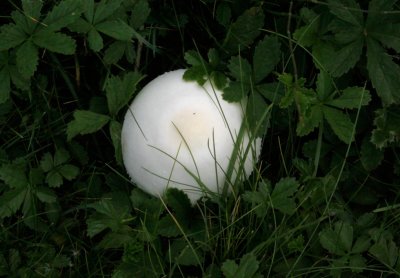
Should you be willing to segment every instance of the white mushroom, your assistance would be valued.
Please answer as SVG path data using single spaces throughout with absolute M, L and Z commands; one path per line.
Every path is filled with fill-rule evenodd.
M 225 183 L 229 164 L 244 116 L 241 103 L 229 103 L 222 98 L 222 92 L 217 90 L 207 81 L 202 87 L 195 82 L 188 82 L 183 80 L 184 69 L 165 73 L 148 83 L 136 97 L 125 115 L 122 131 L 122 149 L 124 165 L 133 182 L 141 189 L 153 195 L 162 197 L 168 186 L 184 190 L 193 204 L 203 195 L 209 192 L 221 193 Z M 259 156 L 261 140 L 257 139 L 248 149 L 249 136 L 246 131 L 241 141 L 241 155 L 237 159 L 229 181 L 234 181 L 239 171 L 244 172 L 247 179 L 253 168 L 254 158 Z

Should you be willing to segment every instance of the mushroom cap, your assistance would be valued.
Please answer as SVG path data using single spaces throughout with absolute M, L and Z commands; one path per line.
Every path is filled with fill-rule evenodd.
M 155 196 L 162 197 L 167 187 L 172 187 L 182 190 L 186 193 L 193 204 L 208 191 L 221 193 L 226 180 L 226 174 L 235 143 L 244 117 L 242 104 L 238 103 L 229 103 L 222 98 L 222 92 L 213 87 L 211 83 L 207 81 L 202 87 L 196 83 L 183 80 L 184 69 L 164 73 L 148 83 L 138 94 L 130 106 L 125 116 L 121 134 L 123 161 L 126 169 L 133 182 L 141 189 Z M 254 162 L 253 158 L 259 156 L 261 139 L 257 139 L 251 146 L 253 151 L 248 151 L 246 159 L 240 156 L 237 160 L 230 181 L 236 177 L 240 162 L 246 177 L 252 172 Z M 245 132 L 241 143 L 243 152 L 249 144 L 249 135 Z

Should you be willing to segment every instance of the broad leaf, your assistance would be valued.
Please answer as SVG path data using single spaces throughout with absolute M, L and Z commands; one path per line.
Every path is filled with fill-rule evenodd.
M 101 129 L 104 125 L 108 123 L 110 119 L 108 116 L 96 113 L 89 111 L 82 110 L 78 110 L 74 112 L 74 119 L 68 124 L 67 129 L 67 140 L 70 141 L 74 137 L 79 134 L 83 135 L 93 133 Z
M 324 106 L 323 110 L 324 116 L 334 132 L 339 138 L 341 140 L 347 144 L 351 143 L 354 139 L 353 134 L 354 125 L 351 121 L 349 117 L 341 111 L 340 110 Z
M 250 45 L 259 34 L 262 27 L 264 23 L 264 15 L 261 9 L 262 8 L 254 7 L 245 11 L 230 27 L 228 31 L 225 39 L 223 45 L 226 49 L 228 51 L 232 53 L 237 53 L 241 49 L 243 49 Z
M 254 82 L 257 83 L 263 79 L 270 73 L 271 73 L 274 68 L 280 60 L 281 57 L 280 44 L 277 38 L 273 36 L 265 36 L 263 40 L 256 46 L 254 53 L 253 62 Z
M 53 52 L 67 55 L 71 55 L 75 52 L 76 44 L 74 40 L 70 37 L 64 34 L 52 32 L 47 30 L 43 30 L 35 34 L 33 38 L 33 42 L 40 47 L 45 48 Z
M 140 0 L 136 2 L 131 15 L 130 20 L 130 24 L 133 28 L 137 30 L 138 29 L 145 23 L 147 18 L 149 15 L 151 10 L 148 1 L 144 0 Z
M 275 186 L 271 196 L 272 207 L 282 212 L 282 213 L 291 215 L 295 212 L 296 206 L 295 200 L 292 198 L 294 193 L 298 190 L 299 184 L 294 178 L 282 178 Z
M 338 108 L 345 109 L 345 108 L 350 109 L 358 108 L 366 105 L 370 102 L 371 98 L 369 91 L 364 88 L 360 87 L 349 87 L 345 89 L 344 89 L 342 93 L 339 97 L 329 101 L 325 103 L 327 104 Z
M 93 51 L 98 52 L 103 48 L 103 40 L 101 36 L 97 30 L 93 28 L 88 32 L 88 40 L 89 46 Z
M 247 60 L 239 56 L 233 56 L 229 61 L 228 68 L 230 71 L 230 75 L 242 83 L 251 83 L 251 75 L 252 69 L 251 71 L 251 66 Z
M 240 259 L 239 266 L 235 261 L 231 260 L 228 260 L 223 263 L 221 268 L 226 278 L 250 278 L 254 277 L 259 267 L 259 263 L 255 255 L 251 253 L 247 253 Z
M 36 46 L 29 40 L 28 40 L 18 48 L 16 55 L 16 59 L 17 65 L 19 71 L 25 78 L 29 78 L 32 77 L 37 68 L 39 56 L 38 55 L 38 50 Z
M 1 36 L 0 45 L 0 51 L 8 50 L 9 49 L 17 46 L 24 42 L 27 38 L 27 35 L 14 24 L 10 24 L 6 25 L 2 25 L 0 28 L 0 38 Z
M 400 102 L 400 66 L 394 62 L 390 56 L 386 54 L 384 48 L 380 46 L 378 42 L 372 39 L 367 39 L 367 55 L 368 59 L 367 66 L 368 72 L 372 82 L 372 84 L 376 89 L 378 94 L 381 98 L 384 105 L 387 106 L 391 104 Z
M 107 80 L 106 87 L 106 92 L 108 107 L 111 115 L 115 116 L 119 112 L 121 108 L 128 104 L 129 100 L 131 99 L 133 95 L 136 91 L 136 87 L 140 80 L 143 78 L 142 75 L 137 72 L 128 72 L 122 78 L 114 76 L 112 76 Z
M 6 192 L 1 195 L 0 198 L 0 218 L 3 218 L 11 216 L 17 212 L 20 208 L 22 205 L 25 199 L 28 189 L 24 188 L 18 188 Z
M 50 11 L 44 19 L 42 23 L 46 24 L 48 30 L 57 31 L 66 26 L 72 23 L 78 19 L 84 8 L 84 2 L 79 0 L 65 0 L 62 1 Z M 34 2 L 40 2 L 38 1 L 31 1 Z
M 358 3 L 354 0 L 329 0 L 328 2 L 329 4 L 330 12 L 335 15 L 342 20 L 353 25 L 358 26 L 363 26 L 363 14 L 361 9 Z
M 6 184 L 12 188 L 16 188 L 19 189 L 24 188 L 28 186 L 28 180 L 25 173 L 25 166 L 20 164 L 16 164 L 14 163 L 12 164 L 3 164 L 0 168 L 0 179 L 4 181 L 5 183 Z
M 106 21 L 96 24 L 95 27 L 97 30 L 113 38 L 118 40 L 127 41 L 131 39 L 133 37 L 134 31 L 131 27 L 121 20 L 108 20 L 110 21 Z

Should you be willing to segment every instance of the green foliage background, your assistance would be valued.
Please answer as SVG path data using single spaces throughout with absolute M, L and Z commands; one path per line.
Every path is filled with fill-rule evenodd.
M 324 1 L 200 0 L 181 1 L 139 0 L 20 0 L 7 0 L 0 5 L 0 277 L 11 277 L 334 277 L 394 277 L 400 274 L 400 239 L 398 235 L 400 216 L 400 160 L 399 149 L 400 127 L 400 3 L 396 0 L 328 0 Z M 147 195 L 130 183 L 122 165 L 120 139 L 121 123 L 128 105 L 143 85 L 161 73 L 178 68 L 187 68 L 184 79 L 202 84 L 209 78 L 222 91 L 227 101 L 236 102 L 248 97 L 246 123 L 254 136 L 263 137 L 263 153 L 249 180 L 236 180 L 233 194 L 226 196 L 212 196 L 191 207 L 187 196 L 178 190 L 169 190 L 163 201 Z

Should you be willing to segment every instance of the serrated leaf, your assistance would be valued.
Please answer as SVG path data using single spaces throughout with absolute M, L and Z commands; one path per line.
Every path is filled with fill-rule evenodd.
M 65 179 L 70 181 L 74 179 L 78 176 L 79 172 L 79 168 L 75 166 L 70 164 L 65 164 L 67 165 L 62 165 L 58 171 Z
M 62 1 L 50 11 L 44 19 L 42 23 L 46 24 L 47 28 L 52 31 L 57 31 L 66 26 L 72 23 L 77 20 L 83 11 L 84 7 L 84 2 L 77 0 L 65 0 Z M 37 0 L 32 2 L 38 2 Z
M 103 48 L 103 40 L 101 36 L 97 30 L 93 28 L 88 32 L 88 40 L 89 46 L 93 51 L 98 52 Z
M 136 2 L 131 14 L 130 21 L 130 25 L 135 29 L 139 29 L 145 23 L 147 18 L 149 15 L 151 10 L 147 0 L 140 0 Z
M 108 64 L 113 64 L 118 62 L 123 56 L 125 52 L 126 46 L 127 48 L 127 43 L 122 41 L 115 41 L 105 50 L 103 58 L 105 63 Z
M 49 172 L 46 177 L 46 181 L 50 187 L 56 188 L 60 187 L 63 183 L 63 178 L 61 174 L 56 170 L 53 170 Z
M 185 71 L 183 77 L 184 80 L 187 81 L 196 81 L 199 85 L 203 85 L 207 80 L 207 74 L 206 69 L 202 66 L 193 66 Z
M 121 108 L 128 104 L 129 100 L 131 99 L 133 95 L 136 91 L 136 87 L 137 85 L 143 77 L 140 73 L 136 72 L 129 72 L 124 75 L 122 79 L 120 77 L 112 76 L 107 80 L 106 87 L 106 93 L 108 106 L 110 114 L 114 116 L 119 112 Z
M 38 58 L 38 50 L 30 40 L 28 40 L 19 47 L 16 53 L 16 58 L 17 66 L 19 71 L 25 78 L 29 78 L 32 77 L 37 68 L 39 56 Z
M 349 117 L 341 111 L 337 109 L 324 106 L 323 111 L 324 116 L 330 126 L 334 132 L 339 138 L 341 140 L 347 144 L 351 143 L 354 140 L 353 133 L 354 124 L 351 121 Z
M 7 49 L 13 48 L 19 45 L 24 42 L 27 38 L 27 35 L 14 24 L 9 24 L 7 25 L 2 25 L 0 28 L 0 38 L 1 36 L 0 45 L 0 51 L 9 50 Z
M 53 170 L 54 165 L 53 158 L 51 154 L 49 153 L 45 153 L 42 158 L 40 162 L 40 165 L 42 169 L 44 172 L 49 172 L 52 168 Z
M 200 257 L 198 253 L 202 249 L 193 250 L 193 248 L 186 241 L 179 239 L 173 241 L 168 252 L 169 256 L 168 257 L 171 261 L 179 265 L 186 266 L 193 266 L 198 265 L 202 262 L 200 260 L 204 257 Z
M 2 179 L 6 184 L 12 188 L 16 188 L 18 189 L 27 187 L 29 183 L 25 173 L 25 168 L 23 165 L 13 164 L 3 164 L 0 168 L 0 179 Z
M 400 23 L 395 24 L 391 23 L 384 23 L 386 24 L 381 24 L 377 26 L 372 30 L 368 30 L 368 36 L 370 36 L 375 39 L 380 41 L 383 45 L 389 48 L 391 48 L 400 53 Z
M 6 67 L 5 67 L 0 70 L 0 104 L 4 103 L 5 102 L 9 99 L 11 87 L 10 86 L 10 76 L 8 71 Z
M 395 241 L 384 238 L 380 238 L 379 241 L 372 245 L 369 251 L 372 255 L 378 259 L 381 263 L 385 264 L 390 267 L 394 267 L 397 261 L 399 255 L 399 251 Z
M 252 253 L 246 253 L 240 260 L 239 265 L 237 265 L 235 261 L 229 260 L 225 261 L 222 265 L 221 269 L 223 272 L 226 278 L 249 278 L 254 277 L 259 267 L 259 263 L 256 256 Z
M 108 226 L 106 222 L 101 215 L 95 214 L 96 215 L 89 216 L 86 221 L 87 226 L 87 230 L 86 232 L 89 237 L 93 237 L 104 230 L 108 228 Z
M 0 218 L 3 218 L 11 216 L 16 213 L 23 203 L 28 190 L 24 188 L 19 188 L 8 191 L 7 191 L 0 196 Z
M 274 190 L 272 191 L 271 198 L 272 207 L 282 212 L 282 213 L 290 215 L 293 214 L 296 208 L 296 203 L 292 197 L 294 193 L 298 190 L 299 184 L 295 178 L 291 178 L 282 178 L 275 186 Z
M 250 89 L 250 85 L 248 83 L 238 82 L 230 82 L 227 87 L 226 86 L 223 90 L 223 99 L 229 102 L 238 102 L 244 98 L 246 96 Z
M 241 82 L 244 83 L 251 83 L 251 77 L 252 71 L 250 63 L 245 59 L 239 56 L 233 56 L 229 61 L 228 68 L 230 71 L 230 75 L 236 79 L 236 80 Z
M 371 245 L 371 239 L 367 236 L 363 235 L 359 237 L 358 237 L 353 246 L 351 252 L 354 254 L 359 254 L 364 252 L 368 250 Z
M 111 121 L 110 124 L 110 136 L 112 140 L 114 148 L 115 158 L 117 162 L 119 165 L 123 165 L 122 155 L 121 138 L 121 134 L 122 126 L 119 122 L 115 121 Z
M 349 87 L 345 89 L 344 89 L 342 93 L 339 97 L 329 101 L 325 103 L 327 104 L 338 108 L 347 109 L 352 109 L 367 105 L 371 100 L 371 96 L 369 92 L 369 91 L 362 87 Z
M 217 7 L 216 12 L 216 19 L 219 24 L 225 27 L 228 27 L 231 18 L 232 12 L 229 4 L 225 2 L 220 2 Z
M 323 230 L 319 233 L 319 237 L 322 247 L 331 253 L 335 255 L 342 256 L 346 255 L 346 253 L 348 250 L 344 242 L 343 243 L 341 238 L 340 231 L 341 230 L 337 230 L 335 225 L 335 229 L 333 231 L 331 228 L 327 228 Z M 339 222 L 342 223 L 344 222 Z
M 54 157 L 54 166 L 58 166 L 63 164 L 67 162 L 70 158 L 68 151 L 63 148 L 60 148 L 56 150 Z
M 197 52 L 193 50 L 188 50 L 190 51 L 185 52 L 184 57 L 185 60 L 189 65 L 194 66 L 201 66 L 205 65 L 205 62 L 201 55 Z
M 363 26 L 363 12 L 357 2 L 353 0 L 328 0 L 330 11 L 332 13 L 340 19 L 346 22 L 359 27 Z
M 374 120 L 374 124 L 376 127 L 372 132 L 371 142 L 375 144 L 379 148 L 385 147 L 390 143 L 397 142 L 400 138 L 400 110 L 398 106 L 391 106 L 386 108 L 380 109 L 375 112 L 376 116 Z
M 117 0 L 109 1 L 103 0 L 96 4 L 95 12 L 93 16 L 93 24 L 96 24 L 103 21 L 112 15 L 113 15 L 116 10 L 120 7 L 123 0 Z
M 352 67 L 353 68 L 360 58 L 363 48 L 364 40 L 360 33 L 354 39 L 352 42 L 340 47 L 339 49 L 335 49 L 332 45 L 323 43 L 319 43 L 313 47 L 313 52 L 315 64 L 323 70 L 327 70 L 333 77 L 338 77 L 349 71 Z
M 400 66 L 392 61 L 392 58 L 386 54 L 384 48 L 379 45 L 379 43 L 372 39 L 367 39 L 367 55 L 368 59 L 367 64 L 368 73 L 373 85 L 385 106 L 389 106 L 391 104 L 400 102 Z
M 160 219 L 157 224 L 157 230 L 158 234 L 164 237 L 176 237 L 182 234 L 181 230 L 178 227 L 171 216 L 172 215 L 166 215 Z
M 210 78 L 217 89 L 222 91 L 227 85 L 228 81 L 228 78 L 222 73 L 217 71 L 213 71 L 210 76 Z
M 322 71 L 318 74 L 316 84 L 316 92 L 319 100 L 325 101 L 331 94 L 334 90 L 334 86 L 332 78 L 326 71 Z
M 376 167 L 380 165 L 384 157 L 384 153 L 380 150 L 372 143 L 370 142 L 369 138 L 366 137 L 363 141 L 361 146 L 360 157 L 361 162 L 364 168 L 368 171 L 370 171 L 376 168 Z
M 263 79 L 270 73 L 271 73 L 274 68 L 280 60 L 281 57 L 280 44 L 278 40 L 275 36 L 265 36 L 263 40 L 259 42 L 255 49 L 253 58 L 253 62 L 254 82 L 257 83 Z
M 45 48 L 53 52 L 68 55 L 74 54 L 76 46 L 75 40 L 68 36 L 62 33 L 54 32 L 45 29 L 36 33 L 33 37 L 33 42 L 40 47 Z
M 248 124 L 249 130 L 252 133 L 257 137 L 262 138 L 266 131 L 269 117 L 268 111 L 268 107 L 266 102 L 262 96 L 259 93 L 255 92 L 249 95 L 247 103 L 246 112 L 246 119 Z M 259 130 L 255 129 L 259 128 Z
M 40 186 L 35 188 L 35 193 L 37 197 L 41 202 L 48 203 L 52 203 L 56 202 L 57 198 L 57 196 L 54 192 L 54 191 L 46 187 Z
M 22 1 L 22 7 L 24 14 L 26 17 L 30 17 L 34 19 L 39 20 L 40 14 L 41 16 L 41 10 L 43 5 L 42 1 L 23 0 Z
M 352 248 L 353 238 L 353 227 L 349 224 L 345 222 L 340 221 L 335 223 L 335 232 L 338 234 L 339 238 L 340 241 L 346 252 L 350 252 Z
M 124 41 L 128 41 L 133 37 L 134 31 L 131 27 L 121 20 L 108 20 L 110 21 L 106 21 L 96 24 L 95 27 L 97 30 L 115 39 Z
M 190 219 L 191 204 L 187 194 L 186 194 L 182 191 L 175 188 L 168 188 L 165 195 L 166 197 L 166 202 L 169 207 L 174 211 L 174 216 L 178 219 L 179 223 L 184 225 L 187 220 Z
M 243 200 L 246 202 L 251 204 L 253 209 L 255 213 L 259 218 L 264 218 L 267 213 L 269 205 L 270 193 L 270 183 L 266 181 L 262 180 L 264 181 L 259 182 L 258 186 L 257 191 L 246 191 L 243 195 Z
M 108 123 L 110 119 L 108 116 L 84 110 L 78 110 L 74 112 L 74 119 L 68 124 L 67 129 L 67 140 L 69 141 L 78 134 L 83 135 L 93 133 L 101 129 L 104 125 Z
M 366 25 L 367 32 L 368 31 L 372 29 L 379 28 L 388 23 L 386 20 L 387 20 L 387 16 L 393 9 L 393 5 L 399 0 L 371 0 L 370 2 L 369 0 L 368 11 L 368 15 Z
M 307 135 L 313 131 L 314 129 L 318 127 L 323 119 L 323 109 L 321 105 L 317 104 L 315 104 L 304 113 L 299 121 L 297 125 L 296 132 L 297 136 L 303 136 Z
M 250 45 L 254 40 L 260 33 L 260 29 L 263 27 L 264 21 L 264 15 L 261 8 L 254 7 L 247 10 L 233 23 L 231 25 L 228 31 L 223 45 L 226 49 L 228 51 L 232 53 L 237 53 L 241 49 L 243 49 Z

